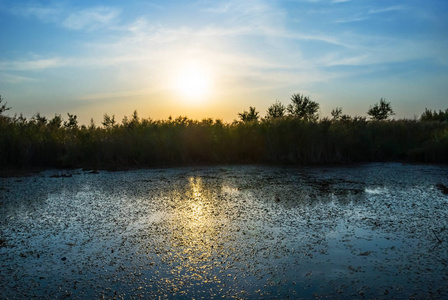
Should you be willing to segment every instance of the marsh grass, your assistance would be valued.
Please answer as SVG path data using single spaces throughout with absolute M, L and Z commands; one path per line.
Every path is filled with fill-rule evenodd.
M 181 117 L 164 120 L 140 119 L 136 113 L 119 124 L 114 123 L 99 128 L 92 123 L 87 127 L 67 124 L 63 127 L 61 120 L 45 120 L 34 118 L 28 121 L 22 117 L 10 117 L 0 116 L 0 164 L 2 168 L 56 167 L 61 168 L 68 167 L 109 168 L 146 167 L 166 165 L 240 163 L 260 163 L 306 165 L 331 164 L 382 161 L 400 161 L 434 163 L 448 163 L 448 122 L 435 121 L 397 120 L 387 121 L 368 121 L 364 118 L 346 118 L 335 120 L 308 121 L 290 116 L 256 121 L 225 123 L 219 120 L 207 119 L 199 121 Z

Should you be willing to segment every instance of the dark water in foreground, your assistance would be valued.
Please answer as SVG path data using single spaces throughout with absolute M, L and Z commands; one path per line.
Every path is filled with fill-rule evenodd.
M 31 177 L 0 179 L 0 298 L 151 298 L 275 298 L 448 298 L 448 198 L 435 186 L 440 182 L 448 187 L 448 167 L 393 164 L 368 164 L 354 167 L 316 168 L 285 168 L 258 166 L 234 166 L 164 169 L 92 174 L 78 170 L 70 172 L 72 177 L 51 178 L 61 171 L 48 171 Z

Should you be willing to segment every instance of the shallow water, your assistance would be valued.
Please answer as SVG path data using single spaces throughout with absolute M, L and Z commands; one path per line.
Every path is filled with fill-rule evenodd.
M 435 186 L 440 183 L 448 186 L 448 166 L 385 164 L 369 164 L 352 167 L 287 168 L 260 166 L 219 166 L 215 167 L 159 169 L 92 174 L 78 170 L 66 172 L 51 170 L 30 177 L 0 179 L 0 286 L 0 298 L 150 298 L 207 299 L 227 297 L 248 298 L 443 298 L 448 296 L 448 198 Z M 62 173 L 71 177 L 53 177 Z

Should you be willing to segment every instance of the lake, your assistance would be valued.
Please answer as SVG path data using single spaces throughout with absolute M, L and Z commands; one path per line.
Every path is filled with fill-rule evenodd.
M 448 198 L 439 187 L 448 185 L 448 166 L 376 163 L 342 167 L 312 167 L 290 168 L 266 166 L 234 166 L 190 167 L 107 172 L 90 172 L 79 170 L 50 170 L 26 177 L 0 179 L 0 281 L 1 285 L 0 298 L 159 298 L 187 299 L 240 298 L 246 299 L 273 298 L 448 298 Z

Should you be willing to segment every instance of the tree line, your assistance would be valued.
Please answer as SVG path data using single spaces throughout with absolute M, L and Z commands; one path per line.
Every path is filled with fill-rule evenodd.
M 350 163 L 380 161 L 399 161 L 441 163 L 448 163 L 448 111 L 425 111 L 419 120 L 388 120 L 394 113 L 390 103 L 382 99 L 367 110 L 369 118 L 342 114 L 342 108 L 335 108 L 329 117 L 318 119 L 319 104 L 300 94 L 294 94 L 288 107 L 277 101 L 269 107 L 264 118 L 260 117 L 259 112 L 253 107 L 238 114 L 238 119 L 231 123 L 225 123 L 218 119 L 191 120 L 186 117 L 169 118 L 165 120 L 153 120 L 149 118 L 140 118 L 137 111 L 117 122 L 114 115 L 105 114 L 101 126 L 96 126 L 92 119 L 89 125 L 79 125 L 76 115 L 68 113 L 65 121 L 59 114 L 50 119 L 37 114 L 28 120 L 21 115 L 11 117 L 3 115 L 9 108 L 0 96 L 0 168 L 54 167 L 59 168 L 74 167 L 114 169 L 168 165 L 197 164 L 257 163 L 305 165 Z
M 288 106 L 284 106 L 281 102 L 277 101 L 268 108 L 264 121 L 272 120 L 278 118 L 291 117 L 306 121 L 311 121 L 316 122 L 319 118 L 318 112 L 320 105 L 302 94 L 297 93 L 292 95 L 291 102 Z M 395 114 L 391 106 L 390 102 L 386 102 L 385 99 L 381 98 L 379 103 L 376 103 L 373 107 L 371 106 L 367 112 L 371 119 L 372 120 L 380 121 L 388 119 L 390 116 Z M 249 110 L 238 114 L 238 115 L 242 122 L 251 122 L 259 120 L 259 112 L 257 112 L 255 107 L 250 107 Z M 331 115 L 334 120 L 352 120 L 351 116 L 342 113 L 342 108 L 338 107 L 332 110 Z M 426 110 L 425 112 L 427 116 L 431 111 Z M 324 117 L 323 121 L 329 120 Z M 354 117 L 358 119 L 361 117 Z

